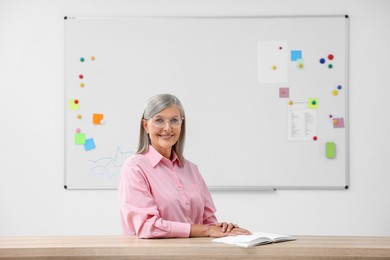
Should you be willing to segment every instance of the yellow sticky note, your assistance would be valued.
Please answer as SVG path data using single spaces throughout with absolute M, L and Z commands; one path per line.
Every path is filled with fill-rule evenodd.
M 93 114 L 93 118 L 92 120 L 93 124 L 98 125 L 100 125 L 102 120 L 103 120 L 104 116 L 103 114 Z
M 315 98 L 309 98 L 308 101 L 307 107 L 311 109 L 318 109 L 319 101 L 319 99 Z
M 76 99 L 70 99 L 68 102 L 68 106 L 70 110 L 78 110 L 80 109 L 80 105 L 78 100 Z

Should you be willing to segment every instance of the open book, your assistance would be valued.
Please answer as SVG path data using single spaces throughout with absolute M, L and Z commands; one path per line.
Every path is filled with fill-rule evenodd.
M 251 234 L 253 235 L 244 235 L 230 236 L 219 238 L 218 238 L 211 240 L 214 242 L 219 242 L 236 245 L 243 247 L 251 247 L 265 244 L 281 242 L 286 241 L 296 240 L 296 238 L 289 236 L 284 235 L 267 233 L 263 232 L 255 232 Z

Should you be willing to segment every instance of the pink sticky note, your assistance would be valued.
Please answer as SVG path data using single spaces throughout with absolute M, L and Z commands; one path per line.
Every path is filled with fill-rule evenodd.
M 279 98 L 289 98 L 289 88 L 279 88 Z
M 333 118 L 333 124 L 334 128 L 344 128 L 344 118 Z

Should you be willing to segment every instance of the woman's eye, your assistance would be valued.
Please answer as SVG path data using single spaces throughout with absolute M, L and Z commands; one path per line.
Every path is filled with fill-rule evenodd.
M 158 123 L 162 123 L 165 121 L 161 118 L 159 118 L 154 120 L 156 121 L 154 122 Z
M 169 122 L 174 124 L 178 122 L 179 120 L 176 118 L 174 118 L 170 120 L 171 121 Z

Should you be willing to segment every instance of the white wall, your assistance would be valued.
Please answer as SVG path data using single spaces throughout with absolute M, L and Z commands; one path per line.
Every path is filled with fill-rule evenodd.
M 390 235 L 390 109 L 390 86 L 387 80 L 390 72 L 390 0 L 314 0 L 289 0 L 152 0 L 116 1 L 110 0 L 0 0 L 0 236 L 45 235 L 93 235 L 120 234 L 117 191 L 71 191 L 63 189 L 64 145 L 64 83 L 64 49 L 63 16 L 197 15 L 262 15 L 295 14 L 350 14 L 350 190 L 340 191 L 302 191 L 250 192 L 212 192 L 220 220 L 235 222 L 252 230 L 307 235 Z

